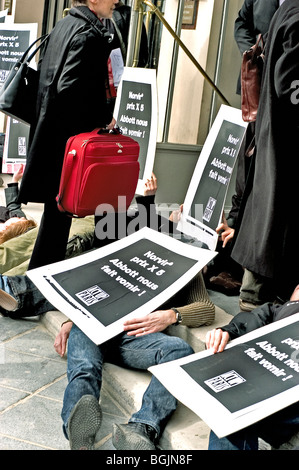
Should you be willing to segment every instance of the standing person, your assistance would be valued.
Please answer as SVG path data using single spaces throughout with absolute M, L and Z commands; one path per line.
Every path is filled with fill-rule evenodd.
M 271 284 L 274 295 L 283 301 L 288 298 L 299 280 L 298 272 L 297 223 L 296 217 L 298 204 L 297 175 L 299 171 L 299 162 L 293 149 L 297 147 L 297 137 L 299 121 L 297 92 L 296 91 L 299 74 L 299 63 L 297 59 L 299 51 L 299 3 L 295 0 L 286 0 L 277 11 L 271 23 L 266 45 L 264 69 L 258 114 L 256 124 L 256 159 L 252 185 L 249 189 L 240 227 L 232 253 L 233 259 L 248 270 L 262 287 Z M 262 298 L 248 298 L 254 304 L 264 303 Z
M 113 36 L 113 49 L 110 56 L 110 62 L 108 66 L 110 74 L 110 79 L 113 83 L 114 90 L 111 86 L 111 95 L 109 98 L 110 109 L 113 111 L 116 99 L 117 91 L 126 62 L 131 14 L 131 7 L 125 4 L 120 0 L 116 6 L 111 19 L 107 20 L 103 19 L 103 23 L 107 29 Z M 138 61 L 138 67 L 146 67 L 148 60 L 148 50 L 147 35 L 145 27 L 143 22 L 142 28 Z
M 30 202 L 44 203 L 44 210 L 38 235 L 29 265 L 29 269 L 64 259 L 69 232 L 72 219 L 59 211 L 55 199 L 58 193 L 65 146 L 68 138 L 79 133 L 91 131 L 96 128 L 107 127 L 112 128 L 114 123 L 107 106 L 106 92 L 108 72 L 107 63 L 111 48 L 112 38 L 99 18 L 111 18 L 118 0 L 74 0 L 69 14 L 57 23 L 50 35 L 39 68 L 39 79 L 35 121 L 31 124 L 27 163 L 20 189 L 19 202 L 25 203 Z M 40 178 L 46 172 L 47 178 Z
M 272 19 L 283 0 L 245 0 L 239 12 L 235 23 L 234 36 L 241 55 L 255 45 L 259 34 L 263 35 L 264 42 Z M 249 122 L 245 139 L 238 159 L 236 181 L 235 193 L 232 199 L 232 207 L 227 221 L 230 227 L 238 231 L 243 209 L 242 201 L 246 196 L 245 188 L 247 183 L 251 180 L 254 169 L 255 157 L 255 122 Z M 255 285 L 252 281 L 252 273 L 245 269 L 240 294 L 240 309 L 247 311 L 251 311 L 254 306 L 252 299 L 252 294 L 248 297 L 246 292 L 248 288 L 256 291 L 260 289 L 260 284 Z M 241 80 L 239 75 L 237 87 L 237 94 L 241 95 Z M 267 291 L 263 293 L 265 301 L 271 293 Z M 234 241 L 227 250 L 230 257 Z M 245 296 L 242 289 L 245 288 Z
M 238 14 L 238 16 L 235 22 L 234 34 L 235 40 L 238 46 L 241 55 L 255 45 L 259 34 L 263 35 L 268 32 L 270 23 L 275 13 L 279 6 L 280 2 L 279 0 L 245 0 Z M 237 93 L 240 94 L 241 92 L 240 80 L 238 80 Z

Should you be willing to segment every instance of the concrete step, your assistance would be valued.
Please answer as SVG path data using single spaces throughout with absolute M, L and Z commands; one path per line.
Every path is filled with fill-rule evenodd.
M 176 411 L 172 416 L 168 423 L 159 444 L 163 450 L 206 450 L 208 444 L 209 428 L 198 416 L 183 405 L 180 402 Z M 140 408 L 143 394 L 149 383 L 151 376 L 149 372 L 145 371 L 134 371 L 122 368 L 110 363 L 104 364 L 103 387 L 108 394 L 130 415 L 135 412 Z M 173 326 L 168 328 L 167 333 L 178 336 L 182 338 L 191 345 L 196 352 L 204 350 L 206 332 L 211 329 L 228 323 L 232 317 L 217 306 L 214 324 L 207 327 L 191 328 L 180 326 Z M 66 318 L 60 311 L 49 312 L 42 316 L 42 322 L 50 333 L 54 337 L 60 329 L 61 324 Z

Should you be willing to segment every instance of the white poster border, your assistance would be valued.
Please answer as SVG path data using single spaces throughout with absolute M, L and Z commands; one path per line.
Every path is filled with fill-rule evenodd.
M 164 386 L 173 395 L 184 405 L 200 417 L 215 433 L 220 438 L 227 436 L 255 423 L 268 416 L 298 401 L 299 384 L 285 391 L 274 396 L 242 409 L 237 412 L 232 413 L 216 399 L 206 391 L 185 371 L 180 367 L 202 358 L 213 355 L 212 350 L 206 350 L 191 355 L 187 357 L 163 364 L 151 367 L 148 369 Z M 299 321 L 299 313 L 260 328 L 252 332 L 233 340 L 226 346 L 226 350 L 235 346 L 252 340 L 283 327 Z
M 218 234 L 212 229 L 204 224 L 199 220 L 197 220 L 190 216 L 191 207 L 204 170 L 209 158 L 215 142 L 224 120 L 241 126 L 246 129 L 248 124 L 242 120 L 242 114 L 240 110 L 226 105 L 221 105 L 220 109 L 217 115 L 206 139 L 193 173 L 184 202 L 182 215 L 177 228 L 182 232 L 190 236 L 194 237 L 208 245 L 209 249 L 215 250 L 218 238 Z M 224 197 L 222 211 L 225 203 L 225 199 Z M 226 193 L 227 195 L 228 187 L 227 185 Z M 221 221 L 220 217 L 219 224 Z
M 151 85 L 151 107 L 152 111 L 151 116 L 151 122 L 149 140 L 148 149 L 145 164 L 143 179 L 139 179 L 136 190 L 136 194 L 143 194 L 145 182 L 150 179 L 153 171 L 156 150 L 156 146 L 158 126 L 158 114 L 157 91 L 157 86 L 156 71 L 152 69 L 133 67 L 124 67 L 124 69 L 120 83 L 118 88 L 116 101 L 114 111 L 114 116 L 117 122 L 118 116 L 122 91 L 122 87 L 123 81 L 142 83 Z
M 193 259 L 197 262 L 184 274 L 163 291 L 152 299 L 107 327 L 103 325 L 93 316 L 88 311 L 84 312 L 82 306 L 76 309 L 76 304 L 61 287 L 53 282 L 52 276 L 70 269 L 79 267 L 104 257 L 129 246 L 145 238 L 159 245 L 182 255 L 182 242 L 174 239 L 166 235 L 145 227 L 133 234 L 106 246 L 79 256 L 56 263 L 31 270 L 27 272 L 28 277 L 32 280 L 45 297 L 51 302 L 51 304 L 66 315 L 77 324 L 94 343 L 100 344 L 115 336 L 123 331 L 123 324 L 125 319 L 141 317 L 152 312 L 170 298 L 183 287 L 207 264 L 212 260 L 217 253 L 200 248 L 184 244 L 183 256 Z M 65 300 L 69 298 L 70 301 Z

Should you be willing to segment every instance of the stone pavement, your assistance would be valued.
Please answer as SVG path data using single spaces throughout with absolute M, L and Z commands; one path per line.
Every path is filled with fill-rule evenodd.
M 0 316 L 0 450 L 55 450 L 69 450 L 68 442 L 63 435 L 60 416 L 64 391 L 67 382 L 66 375 L 66 359 L 58 356 L 53 347 L 53 337 L 39 319 L 14 320 Z M 111 442 L 111 431 L 113 422 L 126 422 L 127 417 L 124 411 L 104 390 L 102 394 L 103 423 L 97 440 L 99 449 L 113 449 Z

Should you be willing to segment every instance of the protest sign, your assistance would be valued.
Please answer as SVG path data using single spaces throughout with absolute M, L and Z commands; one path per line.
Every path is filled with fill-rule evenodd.
M 5 173 L 14 173 L 21 163 L 25 166 L 27 157 L 28 142 L 30 129 L 30 126 L 24 123 L 25 122 L 18 121 L 8 116 L 7 121 L 5 138 L 3 155 L 2 172 Z
M 114 113 L 114 116 L 123 134 L 129 136 L 138 142 L 140 146 L 140 152 L 139 157 L 140 169 L 139 180 L 136 192 L 143 195 L 144 184 L 147 179 L 151 177 L 154 161 L 156 148 L 157 128 L 157 106 L 156 71 L 151 69 L 125 67 L 120 84 L 117 91 L 117 96 Z
M 186 196 L 184 203 L 184 210 L 179 224 L 178 229 L 187 234 L 194 237 L 207 244 L 210 249 L 214 250 L 217 243 L 217 233 L 215 231 L 221 220 L 225 201 L 234 166 L 246 131 L 247 125 L 242 119 L 240 110 L 227 106 L 222 105 L 220 109 L 203 147 L 192 177 Z
M 22 56 L 31 43 L 37 38 L 37 23 L 27 24 L 0 24 L 0 89 L 6 79 L 10 71 L 14 65 Z M 28 141 L 30 126 L 24 123 L 11 118 L 7 118 L 5 134 L 5 138 L 3 155 L 2 168 L 2 173 L 14 173 L 20 164 L 26 164 Z M 30 67 L 36 68 L 35 60 L 32 60 Z
M 58 309 L 71 318 L 97 345 L 122 332 L 125 317 L 132 318 L 143 316 L 150 313 L 171 297 L 194 277 L 217 253 L 184 244 L 182 251 L 182 242 L 148 228 L 143 228 L 135 233 L 106 246 L 74 258 L 32 270 L 27 273 L 30 278 L 49 301 Z
M 1 87 L 13 66 L 22 56 L 28 47 L 37 37 L 37 23 L 23 24 L 19 24 L 1 23 L 0 26 L 0 87 Z M 34 68 L 34 62 L 30 65 Z
M 299 381 L 299 313 L 261 328 L 232 341 L 222 353 L 214 354 L 209 351 L 195 354 L 181 360 L 170 362 L 164 365 L 151 367 L 150 370 L 172 394 L 204 420 L 211 429 L 221 438 L 248 426 L 298 401 Z

